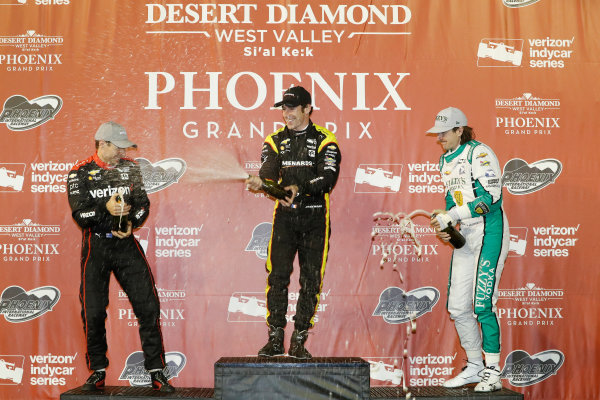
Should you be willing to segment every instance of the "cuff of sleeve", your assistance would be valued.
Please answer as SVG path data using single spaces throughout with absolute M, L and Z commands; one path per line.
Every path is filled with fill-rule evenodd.
M 449 210 L 447 213 L 452 219 L 453 221 L 457 222 L 461 220 L 466 219 L 471 217 L 471 213 L 470 210 L 467 205 L 462 205 L 464 206 L 456 206 Z

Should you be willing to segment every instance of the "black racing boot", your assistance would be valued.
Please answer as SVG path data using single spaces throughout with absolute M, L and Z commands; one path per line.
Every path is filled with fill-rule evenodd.
M 290 343 L 290 347 L 287 354 L 291 357 L 299 359 L 311 359 L 312 355 L 307 351 L 304 345 L 308 337 L 308 330 L 299 331 L 294 329 L 291 339 Z
M 281 327 L 275 327 L 269 326 L 269 338 L 267 344 L 260 349 L 258 353 L 258 356 L 274 357 L 284 355 L 285 352 L 283 343 L 284 339 L 284 329 Z
M 93 391 L 103 389 L 105 385 L 105 381 L 106 373 L 105 371 L 94 371 L 82 386 L 81 390 L 88 391 Z
M 174 387 L 170 383 L 161 370 L 157 371 L 150 372 L 151 380 L 153 389 L 162 392 L 171 393 L 175 391 Z

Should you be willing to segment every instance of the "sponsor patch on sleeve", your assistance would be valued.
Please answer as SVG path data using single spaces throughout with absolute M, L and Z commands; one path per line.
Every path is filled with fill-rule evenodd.
M 488 206 L 483 201 L 481 202 L 480 202 L 476 205 L 475 206 L 474 210 L 477 214 L 481 215 L 485 215 L 486 214 L 490 211 Z

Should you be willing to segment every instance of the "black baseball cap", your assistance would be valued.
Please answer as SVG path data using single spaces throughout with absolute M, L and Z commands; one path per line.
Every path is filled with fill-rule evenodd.
M 294 107 L 301 105 L 311 104 L 311 95 L 307 90 L 300 86 L 292 86 L 284 92 L 283 99 L 280 101 L 274 104 L 274 107 L 280 107 L 285 104 L 289 106 Z

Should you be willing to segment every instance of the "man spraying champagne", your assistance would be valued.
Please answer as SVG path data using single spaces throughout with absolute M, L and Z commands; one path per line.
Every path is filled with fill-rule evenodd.
M 475 392 L 488 392 L 501 389 L 500 372 L 500 328 L 496 312 L 499 282 L 509 249 L 509 228 L 507 218 L 502 206 L 501 172 L 498 160 L 489 146 L 474 140 L 474 130 L 467 125 L 467 118 L 460 109 L 449 107 L 439 112 L 435 120 L 435 125 L 426 132 L 436 135 L 444 150 L 440 160 L 440 172 L 446 191 L 446 210 L 433 210 L 431 223 L 441 240 L 455 242 L 450 271 L 447 308 L 453 320 L 462 346 L 467 355 L 467 365 L 458 375 L 444 383 L 445 387 L 457 387 L 476 382 Z M 459 239 L 453 227 L 459 222 L 463 240 Z M 485 355 L 485 369 L 483 363 L 482 350 Z
M 266 266 L 268 272 L 267 287 L 267 324 L 269 328 L 269 338 L 267 344 L 258 351 L 259 356 L 279 356 L 285 353 L 283 341 L 288 303 L 288 289 L 295 256 L 298 252 L 300 268 L 300 289 L 293 334 L 288 352 L 289 356 L 301 359 L 308 359 L 312 357 L 304 346 L 308 336 L 308 331 L 314 324 L 314 316 L 318 307 L 329 247 L 330 227 L 330 212 L 329 195 L 337 181 L 341 156 L 335 135 L 322 127 L 313 124 L 310 118 L 312 109 L 310 93 L 300 86 L 288 88 L 282 100 L 273 106 L 281 108 L 286 126 L 270 135 L 264 141 L 261 158 L 262 165 L 258 176 L 251 176 L 246 181 L 247 189 L 262 190 L 276 197 L 274 219 Z

